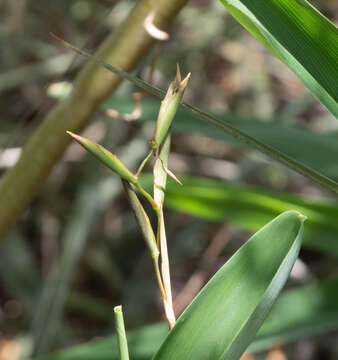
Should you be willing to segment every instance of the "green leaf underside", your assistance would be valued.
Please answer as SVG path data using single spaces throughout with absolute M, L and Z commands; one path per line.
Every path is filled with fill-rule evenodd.
M 304 216 L 295 211 L 289 211 L 282 214 L 266 225 L 235 253 L 207 284 L 179 318 L 175 326 L 166 339 L 153 359 L 157 360 L 192 359 L 196 360 L 239 359 L 242 354 L 253 339 L 265 319 L 284 284 L 298 255 L 302 237 Z
M 234 185 L 223 181 L 204 178 L 190 177 L 182 177 L 183 187 L 171 182 L 167 185 L 165 206 L 208 220 L 219 222 L 230 222 L 248 231 L 256 231 L 266 223 L 282 212 L 293 209 L 299 211 L 308 218 L 304 238 L 304 246 L 312 248 L 331 255 L 338 256 L 338 226 L 337 222 L 338 212 L 338 206 L 335 202 L 306 199 L 300 196 L 276 191 L 269 191 L 245 185 Z M 149 182 L 147 175 L 141 180 L 145 183 Z
M 323 16 L 305 0 L 272 0 L 268 1 L 254 0 L 220 0 L 228 11 L 255 37 L 266 46 L 286 64 L 290 67 L 315 96 L 338 118 L 338 30 L 336 26 Z
M 215 114 L 220 121 L 227 122 L 253 137 L 275 148 L 300 162 L 333 179 L 338 179 L 338 132 L 324 133 L 315 133 L 303 128 L 291 126 L 280 122 L 262 121 L 254 117 L 247 117 L 236 114 L 229 113 L 225 114 Z M 235 146 L 241 146 L 245 145 L 218 129 L 207 124 L 199 119 L 194 118 L 190 115 L 181 110 L 179 110 L 172 125 L 173 130 L 191 135 L 197 134 L 218 140 L 230 142 Z M 130 98 L 122 97 L 118 97 L 114 95 L 103 106 L 104 109 L 114 109 L 118 111 L 122 114 L 133 112 L 133 103 Z M 155 121 L 159 106 L 158 100 L 146 98 L 141 101 L 142 114 L 137 121 L 143 122 L 146 121 Z

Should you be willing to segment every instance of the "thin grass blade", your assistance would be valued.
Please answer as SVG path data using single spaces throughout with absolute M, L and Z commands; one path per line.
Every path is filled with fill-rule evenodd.
M 181 105 L 189 114 L 210 124 L 225 132 L 239 141 L 263 153 L 269 157 L 283 164 L 289 168 L 299 173 L 305 177 L 327 189 L 328 190 L 338 194 L 338 183 L 318 172 L 292 158 L 270 146 L 258 140 L 254 137 L 234 127 L 225 121 L 222 121 L 211 115 L 189 104 L 182 102 Z M 89 53 L 74 46 L 62 40 L 65 46 L 86 57 L 93 60 L 108 70 L 113 72 L 130 81 L 139 87 L 153 95 L 163 99 L 165 95 L 165 92 L 124 71 L 102 61 Z

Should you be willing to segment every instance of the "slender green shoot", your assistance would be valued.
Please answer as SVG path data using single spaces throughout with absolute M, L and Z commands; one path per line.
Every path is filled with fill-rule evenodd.
M 138 191 L 146 198 L 151 205 L 155 212 L 157 213 L 159 208 L 158 207 L 156 203 L 152 197 L 148 192 L 143 189 L 139 183 L 135 183 L 137 184 L 133 184 Z
M 150 158 L 153 154 L 153 149 L 151 149 L 149 153 L 146 157 L 142 162 L 139 167 L 135 175 L 138 178 L 144 167 Z
M 129 360 L 129 354 L 127 340 L 125 329 L 123 314 L 121 305 L 114 307 L 114 313 L 115 325 L 117 336 L 119 348 L 120 360 Z
M 71 136 L 82 146 L 96 157 L 103 163 L 120 176 L 127 196 L 152 257 L 154 266 L 155 273 L 162 299 L 166 316 L 171 330 L 174 326 L 176 321 L 172 299 L 168 253 L 163 211 L 163 204 L 164 200 L 167 175 L 171 176 L 176 182 L 181 183 L 177 178 L 168 168 L 168 161 L 170 150 L 170 137 L 169 130 L 182 98 L 190 77 L 189 73 L 183 81 L 181 77 L 179 66 L 177 66 L 177 71 L 175 79 L 170 85 L 163 101 L 162 101 L 152 140 L 152 146 L 150 151 L 140 165 L 136 173 L 132 173 L 116 156 L 100 145 L 87 139 L 68 131 L 67 133 Z M 138 183 L 138 178 L 145 165 L 154 153 L 156 159 L 153 170 L 154 182 L 154 198 Z M 151 205 L 157 216 L 157 229 L 156 238 L 147 214 L 137 196 L 136 191 L 143 195 Z
M 148 216 L 144 209 L 135 192 L 131 186 L 128 182 L 122 179 L 122 183 L 130 204 L 132 208 L 137 222 L 140 228 L 147 246 L 148 246 L 152 258 L 158 258 L 159 254 L 159 251 L 156 243 L 156 239 Z
M 166 137 L 162 146 L 158 152 L 153 171 L 154 185 L 154 200 L 159 209 L 158 214 L 157 234 L 156 241 L 160 249 L 161 263 L 161 270 L 164 288 L 166 293 L 166 297 L 163 302 L 165 311 L 169 324 L 169 328 L 172 329 L 176 323 L 176 319 L 174 311 L 171 291 L 170 268 L 168 252 L 164 218 L 163 207 L 165 196 L 165 192 L 167 177 L 167 173 L 165 169 L 168 165 L 169 156 L 170 152 L 171 136 L 169 133 Z
M 130 204 L 132 208 L 137 222 L 140 228 L 153 260 L 154 268 L 156 277 L 160 291 L 162 299 L 166 299 L 166 293 L 164 289 L 162 278 L 159 266 L 159 256 L 160 252 L 158 246 L 149 218 L 144 209 L 135 192 L 131 186 L 128 182 L 122 179 L 122 183 Z

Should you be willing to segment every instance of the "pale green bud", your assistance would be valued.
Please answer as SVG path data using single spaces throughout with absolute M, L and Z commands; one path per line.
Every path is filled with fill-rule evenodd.
M 190 77 L 190 73 L 186 76 L 184 80 L 181 80 L 181 76 L 179 67 L 177 64 L 177 70 L 176 77 L 170 85 L 168 89 L 165 97 L 162 102 L 157 120 L 155 129 L 152 141 L 152 145 L 153 149 L 158 149 L 162 144 L 167 135 L 169 129 L 173 119 L 177 111 L 185 89 L 188 83 Z
M 100 145 L 83 137 L 73 133 L 69 131 L 67 131 L 68 134 L 89 152 L 97 158 L 104 164 L 109 168 L 119 175 L 123 179 L 124 179 L 130 183 L 135 184 L 137 183 L 137 179 L 135 175 L 124 165 L 118 157 Z

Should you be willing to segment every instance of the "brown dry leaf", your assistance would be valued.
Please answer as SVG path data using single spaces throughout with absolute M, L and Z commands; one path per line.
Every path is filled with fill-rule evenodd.
M 21 351 L 20 350 L 20 345 L 18 341 L 14 339 L 4 339 L 0 341 L 0 360 L 18 360 L 20 356 Z
M 267 355 L 266 358 L 266 360 L 287 360 L 287 358 L 285 354 L 282 350 L 281 348 L 277 347 L 275 348 L 270 350 Z
M 255 360 L 254 356 L 250 353 L 244 353 L 240 359 L 241 360 Z

